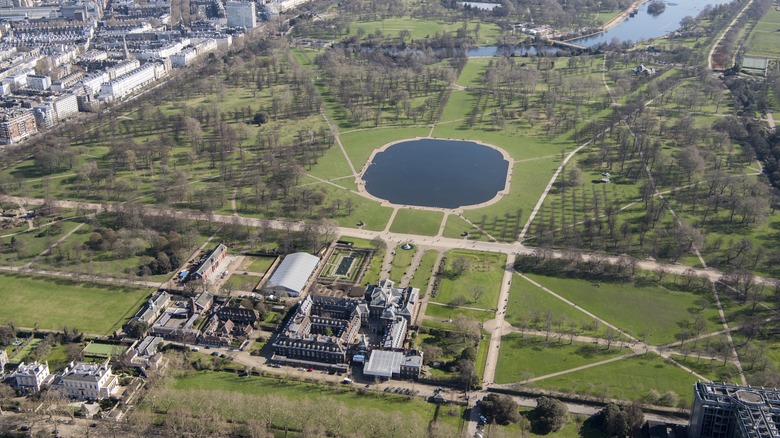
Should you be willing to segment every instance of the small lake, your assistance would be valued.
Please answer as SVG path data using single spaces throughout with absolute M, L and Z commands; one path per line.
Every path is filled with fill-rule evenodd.
M 529 55 L 533 56 L 537 55 L 540 51 L 545 54 L 556 54 L 561 49 L 551 46 L 539 46 L 539 47 L 531 45 L 522 45 L 513 47 L 489 46 L 476 47 L 468 50 L 467 55 L 469 57 L 484 57 L 507 56 L 524 56 Z
M 395 204 L 444 208 L 454 208 L 482 203 L 493 199 L 499 191 L 504 191 L 509 163 L 498 150 L 470 141 L 427 139 L 403 141 L 392 145 L 385 150 L 374 155 L 373 160 L 363 175 L 366 191 L 372 195 Z
M 695 17 L 708 5 L 718 5 L 727 3 L 731 0 L 677 0 L 666 3 L 665 11 L 655 17 L 647 12 L 648 2 L 644 3 L 639 9 L 636 15 L 628 18 L 612 28 L 604 32 L 590 37 L 577 39 L 570 41 L 575 44 L 591 47 L 604 43 L 609 43 L 614 39 L 624 42 L 637 42 L 666 35 L 679 29 L 681 20 L 687 16 Z

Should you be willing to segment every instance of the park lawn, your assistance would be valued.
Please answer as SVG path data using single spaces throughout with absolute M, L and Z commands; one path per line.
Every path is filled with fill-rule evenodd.
M 504 254 L 464 250 L 457 249 L 448 251 L 445 255 L 447 259 L 446 271 L 451 270 L 453 261 L 457 258 L 461 257 L 466 259 L 470 265 L 458 278 L 448 278 L 444 276 L 441 280 L 436 296 L 431 299 L 441 303 L 449 303 L 458 296 L 463 295 L 467 301 L 467 306 L 488 309 L 496 309 L 498 297 L 506 263 L 506 255 Z M 474 302 L 471 292 L 475 287 L 481 287 L 485 292 Z
M 449 238 L 465 238 L 469 240 L 487 240 L 488 238 L 476 226 L 471 224 L 459 215 L 449 214 L 447 220 L 443 233 L 443 236 Z M 468 237 L 460 236 L 464 231 L 469 233 Z
M 410 283 L 410 286 L 420 289 L 421 295 L 425 293 L 431 278 L 436 260 L 439 253 L 435 250 L 427 250 L 423 255 Z
M 747 55 L 756 56 L 762 56 L 770 58 L 776 58 L 780 57 L 780 47 L 778 46 L 777 33 L 780 28 L 780 12 L 774 8 L 770 8 L 753 28 L 750 33 L 747 45 L 749 48 Z
M 575 330 L 580 334 L 595 335 L 599 332 L 596 324 L 596 330 L 592 329 L 596 321 L 592 318 L 555 297 L 521 277 L 515 275 L 510 290 L 505 320 L 520 330 L 527 327 L 537 330 L 543 330 L 545 321 L 548 315 L 553 315 L 556 328 L 562 326 L 566 329 L 572 328 L 572 324 L 576 324 Z M 557 323 L 563 320 L 562 324 Z M 539 321 L 535 325 L 534 321 Z
M 373 253 L 370 260 L 368 268 L 367 268 L 361 281 L 362 284 L 369 284 L 376 285 L 381 278 L 383 261 L 386 254 L 386 249 L 382 249 Z
M 301 400 L 306 399 L 320 400 L 324 403 L 338 402 L 349 408 L 374 409 L 385 411 L 395 411 L 402 415 L 417 416 L 426 420 L 432 419 L 435 406 L 418 399 L 409 400 L 405 397 L 396 395 L 369 391 L 363 396 L 345 386 L 330 387 L 325 385 L 299 382 L 288 379 L 253 376 L 239 377 L 235 373 L 202 371 L 177 376 L 169 387 L 173 389 L 185 393 L 192 390 L 223 391 L 261 396 L 272 395 L 292 400 Z
M 453 90 L 451 92 L 437 124 L 462 124 L 469 116 L 471 112 L 471 108 L 476 104 L 476 95 L 475 95 L 464 90 Z
M 400 30 L 408 30 L 412 39 L 422 39 L 446 32 L 454 33 L 463 27 L 464 23 L 460 21 L 449 22 L 418 19 L 407 16 L 403 17 L 394 17 L 383 20 L 371 21 L 355 21 L 349 24 L 350 36 L 357 35 L 359 28 L 367 35 L 380 31 L 384 36 L 399 37 Z M 471 36 L 479 25 L 478 37 L 478 44 L 483 45 L 495 43 L 497 38 L 500 34 L 500 29 L 493 23 L 471 21 L 466 25 Z
M 317 163 L 306 172 L 318 178 L 326 180 L 346 176 L 352 176 L 353 172 L 350 168 L 345 156 L 340 147 L 335 143 L 321 156 L 317 158 Z
M 698 359 L 692 354 L 687 357 L 681 355 L 673 354 L 672 359 L 700 374 L 712 381 L 729 383 L 740 384 L 738 371 L 735 364 L 729 361 L 724 365 L 722 360 L 712 360 L 704 358 Z
M 465 210 L 464 216 L 473 223 L 480 227 L 484 217 L 485 223 L 484 230 L 497 240 L 515 241 L 514 233 L 516 216 L 520 212 L 519 232 L 526 222 L 530 214 L 549 181 L 556 168 L 559 157 L 554 156 L 523 162 L 515 162 L 511 169 L 512 175 L 509 194 L 503 196 L 495 203 L 481 208 Z
M 647 335 L 646 342 L 652 345 L 659 345 L 675 342 L 675 335 L 682 329 L 680 324 L 694 320 L 696 316 L 691 311 L 697 308 L 696 302 L 703 297 L 692 293 L 671 291 L 659 286 L 646 286 L 638 287 L 630 283 L 595 283 L 588 280 L 553 278 L 529 273 L 528 277 L 628 333 L 638 337 L 643 333 Z M 707 323 L 702 333 L 707 333 L 720 329 L 720 322 L 716 307 L 712 305 L 701 313 Z M 707 296 L 710 303 L 715 301 Z
M 485 71 L 488 65 L 496 60 L 489 57 L 485 58 L 481 57 L 469 57 L 456 82 L 456 85 L 464 87 L 477 87 L 482 85 Z
M 61 330 L 63 326 L 74 327 L 85 333 L 102 335 L 111 333 L 127 321 L 137 310 L 150 294 L 149 290 L 118 286 L 109 286 L 42 277 L 34 277 L 6 274 L 0 274 L 0 284 L 4 284 L 0 291 L 0 321 L 12 320 L 20 327 L 34 327 L 37 323 L 40 329 Z
M 246 256 L 247 263 L 245 262 L 244 270 L 249 272 L 264 273 L 268 271 L 276 259 L 275 257 L 260 257 Z
M 232 288 L 232 290 L 239 291 L 237 290 L 246 291 L 252 291 L 259 282 L 262 277 L 250 275 L 232 274 L 225 284 Z
M 403 250 L 400 244 L 394 248 L 395 254 L 391 266 L 390 275 L 390 279 L 394 281 L 399 282 L 411 264 L 414 256 L 418 249 L 417 246 L 413 246 L 411 250 Z
M 358 130 L 341 133 L 340 138 L 345 149 L 356 170 L 361 173 L 373 151 L 391 142 L 427 136 L 430 130 L 429 127 L 395 127 L 391 128 Z
M 171 273 L 162 274 L 140 277 L 136 275 L 141 264 L 143 258 L 151 255 L 131 255 L 120 259 L 114 250 L 90 250 L 90 254 L 85 248 L 80 256 L 76 256 L 75 251 L 66 250 L 62 259 L 56 257 L 59 253 L 58 248 L 53 248 L 53 254 L 40 258 L 35 264 L 42 268 L 61 271 L 78 273 L 86 275 L 94 275 L 118 278 L 143 279 L 145 281 L 155 281 L 164 282 L 170 278 Z M 84 224 L 59 245 L 67 249 L 69 245 L 81 245 L 82 249 L 95 230 L 92 226 Z M 141 240 L 140 236 L 135 240 Z
M 586 394 L 624 400 L 638 400 L 647 396 L 652 391 L 656 391 L 661 394 L 671 391 L 676 393 L 682 403 L 687 403 L 693 385 L 698 379 L 679 367 L 669 364 L 660 356 L 653 354 L 647 354 L 628 358 L 618 361 L 535 382 L 536 387 L 570 393 Z
M 61 238 L 81 224 L 79 222 L 67 220 L 57 222 L 60 227 L 60 232 L 49 231 L 53 223 L 51 223 L 41 229 L 37 229 L 10 237 L 3 238 L 2 241 L 7 247 L 0 252 L 0 262 L 6 265 L 19 266 L 30 262 L 36 257 L 41 254 L 51 245 L 55 243 Z M 21 258 L 11 245 L 12 240 L 18 245 L 23 245 L 22 256 Z
M 339 214 L 331 218 L 337 222 L 340 226 L 353 228 L 361 221 L 364 223 L 363 228 L 374 231 L 383 231 L 392 214 L 392 208 L 383 206 L 379 203 L 355 193 L 333 187 L 327 187 L 328 198 L 323 205 L 331 204 L 336 199 L 344 201 L 348 201 L 352 203 L 351 209 L 345 207 L 343 202 Z
M 426 316 L 443 319 L 453 319 L 459 315 L 482 322 L 492 319 L 496 316 L 493 311 L 483 311 L 470 309 L 466 309 L 429 302 L 426 308 Z
M 344 236 L 340 236 L 338 240 L 340 241 L 352 243 L 354 248 L 374 249 L 373 244 L 372 246 L 371 240 L 354 237 Z
M 598 362 L 632 352 L 615 347 L 607 349 L 602 345 L 578 342 L 570 343 L 564 336 L 559 343 L 552 334 L 547 341 L 542 337 L 514 334 L 510 334 L 502 337 L 495 377 L 496 384 L 512 383 L 563 371 Z
M 440 226 L 443 219 L 443 213 L 439 211 L 417 210 L 401 208 L 397 212 L 390 229 L 391 232 L 396 233 L 411 234 L 427 236 L 433 236 L 437 235 Z

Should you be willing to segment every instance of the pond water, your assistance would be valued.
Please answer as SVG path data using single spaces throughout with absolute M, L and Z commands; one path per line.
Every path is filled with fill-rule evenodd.
M 609 43 L 614 39 L 624 42 L 630 41 L 635 43 L 644 40 L 659 37 L 673 32 L 679 29 L 681 20 L 687 16 L 695 17 L 708 5 L 718 5 L 727 3 L 731 0 L 678 0 L 671 2 L 667 2 L 665 11 L 655 17 L 647 12 L 648 2 L 644 3 L 639 9 L 636 15 L 628 18 L 609 30 L 593 36 L 569 41 L 575 44 L 591 47 L 603 43 Z
M 509 164 L 499 150 L 470 141 L 427 139 L 403 141 L 392 145 L 385 150 L 374 155 L 373 160 L 363 175 L 366 190 L 372 195 L 395 204 L 444 208 L 454 208 L 482 203 L 494 198 L 498 192 L 504 189 Z
M 484 57 L 507 56 L 523 56 L 530 55 L 534 56 L 540 51 L 546 54 L 556 54 L 561 49 L 551 46 L 542 46 L 538 47 L 531 45 L 522 45 L 514 47 L 486 46 L 477 47 L 470 49 L 467 53 L 467 57 Z

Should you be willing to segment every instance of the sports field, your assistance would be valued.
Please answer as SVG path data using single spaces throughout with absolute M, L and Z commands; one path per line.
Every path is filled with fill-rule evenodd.
M 87 345 L 84 351 L 86 356 L 101 357 L 117 357 L 121 355 L 127 348 L 121 345 L 92 342 Z
M 74 282 L 68 280 L 7 274 L 0 274 L 0 303 L 0 321 L 13 321 L 17 326 L 31 328 L 37 326 L 42 329 L 61 330 L 64 326 L 75 327 L 87 334 L 110 334 L 128 320 L 137 310 L 150 294 L 152 290 Z

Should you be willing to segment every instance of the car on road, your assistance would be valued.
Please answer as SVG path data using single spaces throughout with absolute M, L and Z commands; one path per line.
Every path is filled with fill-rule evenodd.
M 281 368 L 281 365 L 279 364 L 271 364 L 270 366 L 273 368 Z
M 200 348 L 196 347 L 191 348 L 191 351 L 194 352 L 199 352 L 200 350 Z
M 305 371 L 309 372 L 313 372 L 313 368 L 309 368 Z
M 211 356 L 219 356 L 219 353 L 215 351 L 211 353 Z

